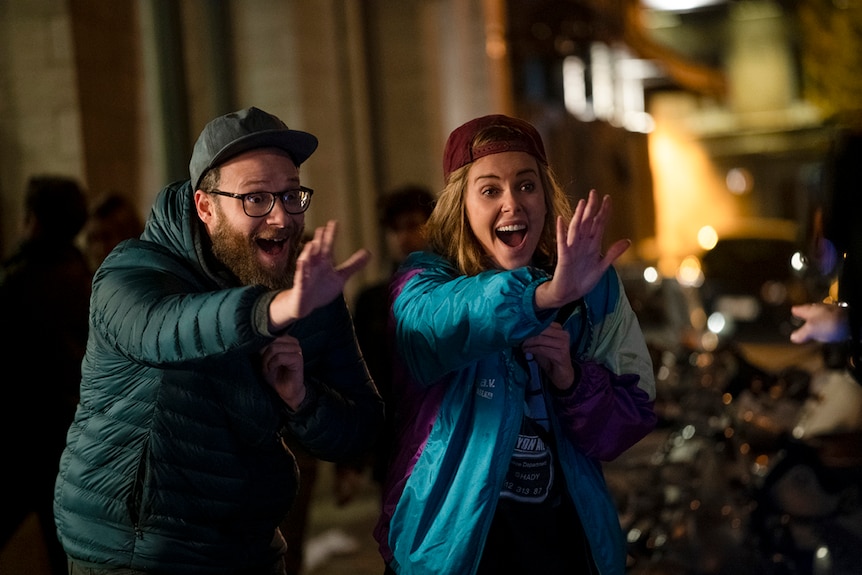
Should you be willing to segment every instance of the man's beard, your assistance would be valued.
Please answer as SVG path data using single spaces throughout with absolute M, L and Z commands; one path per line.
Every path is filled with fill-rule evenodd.
M 271 289 L 287 289 L 292 287 L 296 263 L 301 247 L 301 239 L 304 230 L 302 226 L 293 228 L 286 241 L 287 249 L 291 252 L 282 265 L 272 268 L 261 265 L 257 257 L 258 246 L 254 237 L 249 237 L 232 229 L 225 218 L 221 218 L 211 235 L 213 253 L 217 259 L 231 271 L 243 285 L 263 285 Z

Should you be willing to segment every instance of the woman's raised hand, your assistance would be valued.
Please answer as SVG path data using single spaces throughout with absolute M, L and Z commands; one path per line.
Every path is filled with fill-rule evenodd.
M 561 216 L 557 220 L 557 262 L 553 278 L 539 287 L 536 292 L 536 304 L 541 308 L 557 308 L 582 297 L 591 290 L 614 261 L 627 250 L 631 243 L 627 238 L 615 241 L 603 255 L 601 251 L 605 230 L 611 211 L 611 197 L 606 195 L 600 199 L 596 191 L 591 189 L 587 200 L 579 200 L 571 221 L 567 224 Z

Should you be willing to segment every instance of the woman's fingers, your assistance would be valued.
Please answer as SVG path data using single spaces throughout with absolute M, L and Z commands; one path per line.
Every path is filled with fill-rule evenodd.
M 626 251 L 632 244 L 631 240 L 627 239 L 622 239 L 612 244 L 603 257 L 608 263 L 609 266 Z

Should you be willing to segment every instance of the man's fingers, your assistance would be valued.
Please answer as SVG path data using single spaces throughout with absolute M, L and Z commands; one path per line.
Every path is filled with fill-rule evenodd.
M 337 270 L 345 280 L 357 272 L 365 267 L 371 258 L 371 252 L 363 248 L 355 252 L 342 264 L 337 269 Z
M 337 233 L 337 222 L 334 220 L 329 220 L 326 224 L 315 229 L 311 240 L 306 243 L 301 253 L 300 258 L 315 258 L 319 256 L 326 257 L 331 257 L 335 240 Z
M 329 220 L 323 228 L 322 234 L 321 251 L 326 254 L 331 254 L 337 232 L 337 222 L 334 220 Z

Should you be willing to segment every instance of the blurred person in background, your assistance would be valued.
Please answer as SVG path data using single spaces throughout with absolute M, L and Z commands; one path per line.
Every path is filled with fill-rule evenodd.
M 190 179 L 169 184 L 158 194 L 141 237 L 121 242 L 105 259 L 94 278 L 87 352 L 83 360 L 80 399 L 57 475 L 54 508 L 59 537 L 68 555 L 70 574 L 284 575 L 285 541 L 278 526 L 293 504 L 301 478 L 285 437 L 298 441 L 314 456 L 332 461 L 355 457 L 369 448 L 383 423 L 383 403 L 362 360 L 343 293 L 345 282 L 368 262 L 368 251 L 358 250 L 340 265 L 334 264 L 335 221 L 316 229 L 308 243 L 301 242 L 313 190 L 300 184 L 300 167 L 318 147 L 315 135 L 288 128 L 279 118 L 252 106 L 214 119 L 205 126 L 195 144 L 189 166 Z
M 354 323 L 359 344 L 372 377 L 388 408 L 385 426 L 370 457 L 373 480 L 379 485 L 383 484 L 393 442 L 392 399 L 393 339 L 388 328 L 390 313 L 389 289 L 391 276 L 410 253 L 423 250 L 426 245 L 424 226 L 434 207 L 435 197 L 429 188 L 419 185 L 409 184 L 395 188 L 381 197 L 378 203 L 378 221 L 385 235 L 386 255 L 391 264 L 390 274 L 384 279 L 363 288 L 358 295 L 353 307 Z M 337 466 L 336 503 L 343 505 L 352 499 L 360 482 L 360 476 L 365 466 L 365 460 Z
M 57 537 L 52 510 L 53 486 L 67 430 L 75 412 L 88 330 L 87 319 L 92 276 L 84 257 L 74 242 L 87 217 L 85 193 L 78 181 L 67 176 L 39 175 L 30 178 L 24 192 L 24 224 L 21 242 L 15 253 L 0 265 L 0 317 L 6 334 L 0 353 L 8 373 L 18 373 L 14 378 L 8 375 L 4 393 L 7 407 L 2 418 L 3 437 L 7 438 L 2 526 L 2 544 L 9 540 L 29 513 L 36 512 L 45 542 L 52 574 L 67 573 L 66 557 Z
M 393 379 L 398 443 L 384 488 L 382 512 L 375 533 L 388 573 L 531 574 L 596 573 L 622 575 L 626 568 L 626 545 L 614 500 L 604 480 L 601 462 L 614 459 L 655 429 L 653 368 L 643 335 L 612 264 L 631 244 L 619 239 L 603 251 L 603 238 L 612 203 L 592 192 L 573 209 L 550 169 L 540 135 L 530 123 L 509 116 L 491 115 L 470 120 L 450 133 L 443 156 L 445 186 L 426 225 L 428 250 L 411 254 L 398 271 L 392 289 L 397 359 L 403 370 Z
M 810 381 L 809 396 L 802 406 L 791 437 L 785 442 L 758 486 L 757 499 L 752 525 L 764 534 L 759 539 L 773 545 L 766 553 L 792 565 L 800 565 L 803 573 L 857 573 L 862 559 L 862 500 L 859 495 L 862 482 L 862 386 L 862 272 L 862 228 L 858 221 L 858 193 L 862 181 L 862 130 L 846 128 L 839 131 L 825 165 L 823 187 L 828 196 L 815 215 L 814 232 L 816 259 L 824 276 L 832 276 L 838 279 L 837 299 L 792 306 L 791 313 L 801 324 L 789 335 L 793 343 L 819 342 L 823 344 L 824 369 L 816 370 Z
M 797 305 L 792 307 L 793 316 L 805 322 L 791 333 L 791 340 L 795 343 L 804 343 L 810 341 L 816 341 L 824 343 L 838 343 L 849 341 L 851 334 L 849 306 L 839 303 L 813 303 Z
M 857 202 L 862 179 L 862 129 L 844 129 L 836 139 L 826 164 L 824 186 L 832 194 L 823 212 L 822 231 L 816 230 L 817 251 L 824 273 L 838 272 L 838 301 L 834 303 L 815 302 L 792 307 L 792 314 L 804 323 L 791 334 L 791 342 L 798 343 L 813 341 L 844 345 L 847 349 L 847 367 L 858 382 L 862 383 L 862 228 L 859 224 Z
M 143 231 L 144 227 L 143 221 L 136 207 L 127 196 L 115 192 L 111 192 L 96 199 L 91 205 L 88 218 L 81 235 L 81 243 L 91 269 L 95 272 L 113 248 L 123 240 L 130 238 L 138 238 Z

